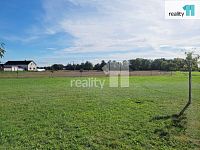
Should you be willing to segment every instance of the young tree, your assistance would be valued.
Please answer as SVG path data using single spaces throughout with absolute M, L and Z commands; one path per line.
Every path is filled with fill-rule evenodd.
M 200 57 L 199 55 L 195 54 L 193 53 L 195 52 L 188 52 L 184 53 L 188 56 L 186 56 L 187 67 L 188 65 L 189 77 L 189 96 L 188 101 L 184 108 L 182 109 L 178 115 L 178 117 L 182 116 L 186 110 L 190 105 L 192 102 L 192 66 L 193 62 L 197 62 Z
M 4 45 L 6 45 L 4 43 L 0 43 L 0 57 L 1 59 L 4 55 L 5 51 Z

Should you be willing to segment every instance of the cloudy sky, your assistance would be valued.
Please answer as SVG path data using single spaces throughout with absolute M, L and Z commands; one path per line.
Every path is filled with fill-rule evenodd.
M 72 62 L 78 63 L 89 60 L 93 62 L 97 62 L 102 59 L 107 60 L 111 59 L 120 60 L 135 58 L 149 58 L 151 59 L 165 57 L 165 58 L 184 57 L 184 52 L 180 49 L 194 47 L 200 47 L 200 20 L 166 20 L 164 12 L 165 11 L 164 0 L 77 0 L 5 0 L 1 1 L 0 18 L 0 40 L 6 44 L 6 54 L 2 61 L 13 60 L 18 60 L 33 59 L 40 65 L 49 65 L 55 63 L 61 63 L 66 64 Z

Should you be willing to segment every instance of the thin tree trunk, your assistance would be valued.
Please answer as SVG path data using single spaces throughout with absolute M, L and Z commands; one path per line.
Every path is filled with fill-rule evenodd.
M 191 99 L 192 97 L 192 74 L 191 76 L 192 68 L 192 63 L 193 62 L 189 61 L 189 99 L 187 103 L 183 109 L 182 109 L 178 115 L 178 117 L 182 116 L 187 109 L 190 105 L 192 101 Z

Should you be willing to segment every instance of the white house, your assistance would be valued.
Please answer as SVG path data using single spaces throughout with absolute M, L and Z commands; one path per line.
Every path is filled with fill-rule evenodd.
M 9 61 L 4 64 L 4 71 L 37 71 L 37 65 L 34 61 L 30 60 L 31 61 L 24 60 L 26 61 Z

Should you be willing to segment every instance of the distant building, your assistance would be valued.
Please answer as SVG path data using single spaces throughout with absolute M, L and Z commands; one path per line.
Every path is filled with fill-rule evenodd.
M 33 61 L 32 60 L 28 61 L 24 60 L 26 61 L 9 61 L 4 64 L 4 71 L 37 71 L 37 64 Z
M 37 68 L 38 73 L 39 72 L 43 72 L 47 70 L 41 68 Z

